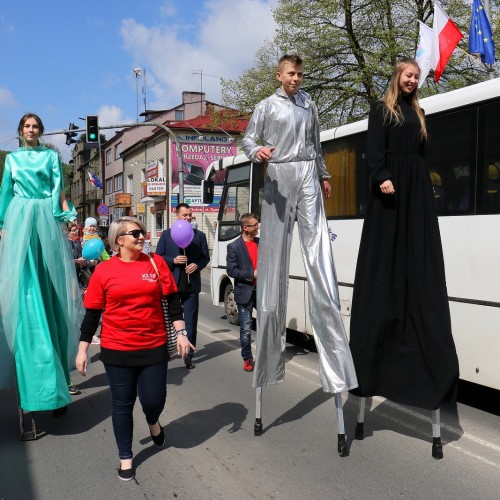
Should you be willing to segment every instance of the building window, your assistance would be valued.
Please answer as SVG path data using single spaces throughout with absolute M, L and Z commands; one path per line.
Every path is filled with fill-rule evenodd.
M 133 190 L 134 192 L 133 185 L 133 174 L 131 174 L 127 176 L 127 179 L 126 192 L 132 194 L 133 196 Z
M 110 178 L 106 179 L 106 194 L 109 194 L 113 192 L 113 178 Z
M 175 120 L 183 120 L 184 118 L 184 111 L 182 110 L 175 110 Z
M 116 160 L 120 158 L 120 155 L 122 151 L 122 142 L 120 142 L 114 146 L 114 159 Z
M 123 174 L 121 173 L 115 176 L 114 177 L 114 191 L 119 191 L 123 190 Z
M 106 151 L 106 165 L 110 164 L 112 160 L 111 157 L 111 149 L 110 149 Z
M 163 223 L 164 219 L 164 213 L 165 212 L 161 211 L 159 212 L 155 212 L 155 229 L 157 233 L 157 235 L 161 235 L 161 233 L 164 229 Z

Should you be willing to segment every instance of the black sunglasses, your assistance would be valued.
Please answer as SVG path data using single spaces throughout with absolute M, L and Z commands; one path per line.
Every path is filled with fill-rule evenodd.
M 137 229 L 124 233 L 120 234 L 119 236 L 131 235 L 133 238 L 138 239 L 140 235 L 145 236 L 145 232 L 141 229 Z

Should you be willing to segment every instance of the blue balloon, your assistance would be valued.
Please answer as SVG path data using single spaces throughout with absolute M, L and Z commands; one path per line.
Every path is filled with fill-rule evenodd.
M 83 258 L 87 260 L 94 260 L 100 258 L 104 250 L 104 244 L 100 238 L 92 238 L 86 242 L 83 248 L 82 253 Z

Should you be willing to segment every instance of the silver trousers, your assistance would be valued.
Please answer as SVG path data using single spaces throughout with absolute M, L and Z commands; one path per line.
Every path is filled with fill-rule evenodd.
M 302 255 L 308 283 L 309 309 L 313 333 L 319 356 L 319 375 L 324 392 L 337 393 L 352 389 L 358 385 L 354 366 L 341 316 L 337 282 L 331 245 L 315 161 L 269 164 L 263 198 L 257 276 L 257 325 L 256 358 L 253 385 L 259 387 L 280 383 L 284 380 L 285 367 L 286 311 L 287 307 L 290 254 L 294 225 L 297 218 Z

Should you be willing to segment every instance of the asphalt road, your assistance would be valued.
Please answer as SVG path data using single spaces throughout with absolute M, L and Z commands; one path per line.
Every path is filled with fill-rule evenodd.
M 338 456 L 335 406 L 332 396 L 321 392 L 317 370 L 317 354 L 301 346 L 287 344 L 286 382 L 263 390 L 263 436 L 254 437 L 255 393 L 251 386 L 251 375 L 243 371 L 239 350 L 238 329 L 223 319 L 223 309 L 212 306 L 208 295 L 201 295 L 197 367 L 189 372 L 178 358 L 169 365 L 167 406 L 161 418 L 167 437 L 167 446 L 161 450 L 153 446 L 139 404 L 135 410 L 134 461 L 137 468 L 136 479 L 126 484 L 116 477 L 118 461 L 111 423 L 109 394 L 102 365 L 98 360 L 98 347 L 92 345 L 93 365 L 86 379 L 75 373 L 73 381 L 83 389 L 64 417 L 55 418 L 48 412 L 39 414 L 38 423 L 48 434 L 37 441 L 23 442 L 19 440 L 15 398 L 11 391 L 0 392 L 0 499 L 147 499 L 162 498 L 201 499 L 454 499 L 498 499 L 500 495 L 500 420 L 498 416 L 460 404 L 442 408 L 444 459 L 437 461 L 431 457 L 431 434 L 430 413 L 375 398 L 367 409 L 364 441 L 353 440 L 358 399 L 345 395 L 345 418 L 350 455 L 344 458 Z

